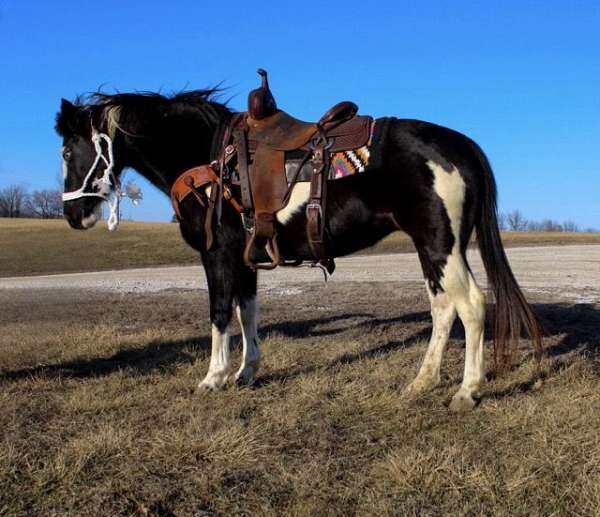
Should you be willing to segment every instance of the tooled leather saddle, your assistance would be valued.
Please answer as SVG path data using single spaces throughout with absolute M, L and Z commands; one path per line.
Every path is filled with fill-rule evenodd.
M 176 214 L 180 219 L 179 203 L 191 194 L 208 210 L 205 225 L 208 249 L 213 245 L 212 229 L 214 214 L 219 218 L 223 198 L 242 214 L 247 232 L 247 240 L 244 255 L 245 264 L 254 269 L 272 269 L 279 265 L 297 265 L 302 261 L 282 259 L 277 243 L 276 213 L 288 204 L 293 186 L 302 178 L 310 180 L 310 195 L 306 210 L 307 239 L 316 263 L 321 263 L 331 270 L 334 262 L 327 254 L 325 238 L 327 184 L 332 153 L 360 148 L 368 143 L 373 119 L 368 116 L 357 116 L 358 105 L 347 101 L 336 104 L 315 123 L 301 121 L 278 109 L 276 102 L 270 90 L 266 71 L 258 69 L 262 85 L 248 94 L 248 112 L 236 114 L 225 132 L 218 161 L 188 170 L 177 179 L 170 192 Z M 261 263 L 254 261 L 252 251 L 256 248 L 266 250 L 272 261 Z M 211 184 L 210 197 L 205 194 L 205 187 Z M 239 197 L 233 194 L 239 184 Z

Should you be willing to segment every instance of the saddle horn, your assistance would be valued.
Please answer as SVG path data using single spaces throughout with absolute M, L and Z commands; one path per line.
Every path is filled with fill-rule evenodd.
M 274 114 L 277 110 L 276 102 L 269 88 L 267 72 L 263 69 L 259 68 L 257 72 L 261 77 L 261 87 L 251 91 L 248 98 L 248 112 L 251 117 L 256 120 L 261 120 Z

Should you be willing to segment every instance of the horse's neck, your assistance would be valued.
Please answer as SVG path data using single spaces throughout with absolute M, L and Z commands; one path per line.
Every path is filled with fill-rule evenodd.
M 213 139 L 218 136 L 220 125 L 211 127 L 182 123 L 176 132 L 167 132 L 144 138 L 125 136 L 124 141 L 125 160 L 122 166 L 133 168 L 164 193 L 169 194 L 171 186 L 180 175 L 188 169 L 198 165 L 209 163 Z

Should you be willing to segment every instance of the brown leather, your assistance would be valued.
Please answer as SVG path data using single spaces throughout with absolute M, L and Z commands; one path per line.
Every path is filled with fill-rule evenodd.
M 330 129 L 325 129 L 325 133 L 328 139 L 330 147 L 327 149 L 329 153 L 360 148 L 368 143 L 371 131 L 372 117 L 368 116 L 356 116 L 351 119 L 342 123 L 337 126 Z M 301 148 L 305 149 L 310 149 L 310 140 L 306 145 Z
M 261 238 L 268 238 L 273 235 L 274 227 L 274 214 L 283 208 L 283 200 L 287 192 L 287 180 L 285 175 L 284 158 L 284 153 L 263 145 L 258 147 L 255 153 L 250 177 L 256 223 L 257 236 Z
M 318 130 L 316 123 L 309 123 L 298 120 L 283 111 L 278 111 L 273 115 L 267 119 L 257 120 L 249 116 L 247 121 L 249 130 L 249 140 L 263 144 L 275 150 L 282 151 L 287 151 L 302 148 Z
M 258 73 L 262 79 L 261 87 L 258 88 L 250 92 L 248 99 L 248 112 L 254 119 L 259 120 L 272 116 L 276 112 L 277 108 L 275 100 L 269 88 L 267 74 L 266 70 L 258 69 Z
M 355 117 L 358 111 L 358 106 L 354 103 L 350 101 L 344 101 L 335 105 L 324 114 L 319 121 L 319 125 L 324 126 L 338 122 L 343 122 Z
M 170 195 L 173 207 L 179 219 L 181 219 L 181 214 L 179 209 L 179 205 L 186 197 L 194 192 L 194 188 L 197 191 L 211 183 L 216 183 L 219 179 L 210 165 L 203 165 L 188 170 L 178 177 L 172 186 Z

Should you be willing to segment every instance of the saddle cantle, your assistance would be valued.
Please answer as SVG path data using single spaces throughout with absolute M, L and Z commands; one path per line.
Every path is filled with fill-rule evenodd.
M 248 235 L 244 256 L 245 263 L 252 268 L 271 269 L 280 264 L 289 265 L 279 257 L 276 230 L 276 213 L 286 206 L 294 184 L 299 181 L 300 173 L 309 170 L 310 196 L 306 209 L 308 242 L 316 262 L 324 263 L 332 270 L 333 262 L 327 253 L 325 238 L 327 181 L 332 153 L 362 148 L 370 141 L 373 117 L 357 115 L 358 105 L 348 101 L 340 102 L 327 111 L 317 122 L 304 122 L 279 109 L 269 87 L 267 72 L 259 68 L 258 73 L 261 77 L 261 86 L 249 93 L 247 113 L 236 115 L 226 131 L 218 162 L 211 164 L 217 169 L 217 179 L 212 179 L 211 199 L 205 199 L 197 193 L 198 186 L 190 179 L 177 181 L 186 188 L 177 189 L 174 205 L 179 216 L 177 205 L 190 192 L 201 202 L 208 202 L 207 220 L 212 220 L 212 213 L 215 209 L 219 218 L 219 199 L 227 199 L 243 216 Z M 231 165 L 236 162 L 241 197 L 240 202 L 235 200 L 227 183 L 231 177 Z M 251 257 L 254 247 L 263 248 L 271 255 L 271 262 L 255 263 Z M 301 154 L 302 159 L 285 159 L 290 153 Z M 204 173 L 202 182 L 209 181 L 210 173 Z M 212 243 L 212 234 L 207 227 L 207 233 Z

